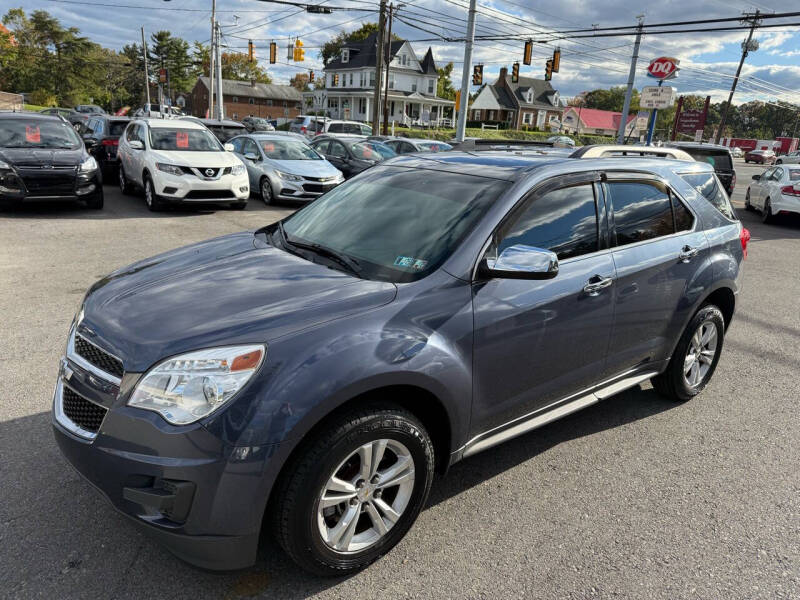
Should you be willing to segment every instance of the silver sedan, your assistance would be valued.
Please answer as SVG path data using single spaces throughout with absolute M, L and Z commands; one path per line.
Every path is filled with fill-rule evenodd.
M 247 168 L 251 190 L 259 196 L 268 205 L 278 201 L 311 201 L 344 181 L 344 175 L 303 140 L 294 136 L 278 135 L 270 133 L 254 133 L 235 137 L 229 141 L 234 147 L 234 152 L 240 156 Z

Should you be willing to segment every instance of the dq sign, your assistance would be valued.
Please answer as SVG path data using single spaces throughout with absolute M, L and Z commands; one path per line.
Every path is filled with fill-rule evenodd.
M 647 69 L 648 73 L 648 76 L 662 80 L 673 78 L 677 75 L 679 60 L 671 57 L 660 57 L 651 61 Z

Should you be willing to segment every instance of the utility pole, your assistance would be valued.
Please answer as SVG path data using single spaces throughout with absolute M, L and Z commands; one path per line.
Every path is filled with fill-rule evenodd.
M 715 144 L 719 144 L 722 133 L 726 123 L 728 114 L 737 85 L 742 67 L 750 50 L 754 51 L 758 49 L 758 42 L 752 40 L 755 28 L 758 26 L 760 13 L 757 9 L 752 17 L 745 17 L 744 21 L 752 19 L 751 25 L 747 39 L 742 45 L 742 55 L 734 78 L 732 84 L 728 100 L 723 110 L 720 123 L 714 141 Z
M 374 100 L 372 110 L 372 129 L 374 134 L 378 134 L 380 123 L 380 113 L 381 99 L 380 101 L 382 78 L 382 69 L 384 57 L 384 43 L 386 20 L 386 0 L 380 0 L 380 12 L 378 28 L 376 56 L 374 92 Z M 387 80 L 388 78 L 388 63 L 387 65 Z
M 394 5 L 390 3 L 389 8 L 388 26 L 387 41 L 385 45 L 384 59 L 384 63 L 386 66 L 386 74 L 385 89 L 383 97 L 383 135 L 388 135 L 388 106 L 389 84 L 390 73 L 391 53 L 391 37 Z
M 216 71 L 217 91 L 217 109 L 218 119 L 220 120 L 224 119 L 224 102 L 222 78 L 221 40 L 221 32 L 219 23 L 217 21 L 216 26 L 216 59 L 217 67 Z
M 643 26 L 643 14 L 637 17 L 639 21 L 633 52 L 623 109 L 620 121 L 617 139 L 618 144 L 623 144 L 625 140 L 625 131 L 627 124 L 627 119 L 630 108 L 632 94 L 636 71 L 636 68 Z
M 210 60 L 209 83 L 209 101 L 208 118 L 214 118 L 214 92 L 215 50 L 216 20 L 216 0 L 212 0 L 211 25 Z
M 147 51 L 147 47 L 145 39 L 144 27 L 141 28 L 143 57 L 144 60 L 145 78 L 146 102 L 149 110 L 150 101 L 149 78 L 148 66 Z
M 472 69 L 472 53 L 475 33 L 476 9 L 476 0 L 470 0 L 467 29 L 462 78 L 460 101 L 457 126 L 456 135 L 456 141 L 463 142 L 465 135 L 469 95 L 470 80 L 470 76 Z

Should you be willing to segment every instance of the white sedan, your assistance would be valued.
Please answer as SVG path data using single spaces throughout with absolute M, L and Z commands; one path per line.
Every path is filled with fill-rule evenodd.
M 777 159 L 776 164 L 781 164 L 788 163 L 795 164 L 800 163 L 800 151 L 794 151 L 782 156 Z
M 762 220 L 766 223 L 772 222 L 777 215 L 788 213 L 800 213 L 800 164 L 796 167 L 792 165 L 788 166 L 781 165 L 766 169 L 761 175 L 754 175 L 752 183 L 748 187 L 745 200 L 745 206 L 746 210 L 759 209 L 762 214 Z

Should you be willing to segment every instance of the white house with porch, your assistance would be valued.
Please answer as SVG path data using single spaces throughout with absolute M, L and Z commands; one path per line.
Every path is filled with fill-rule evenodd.
M 454 101 L 437 97 L 438 74 L 430 47 L 420 61 L 409 43 L 404 40 L 391 41 L 390 56 L 388 105 L 390 122 L 406 125 L 439 126 L 451 126 L 453 121 Z M 325 88 L 304 93 L 304 111 L 323 112 L 332 118 L 369 122 L 372 118 L 376 64 L 376 33 L 362 41 L 345 43 L 339 55 L 330 61 L 324 69 Z M 385 79 L 381 89 L 385 89 Z

